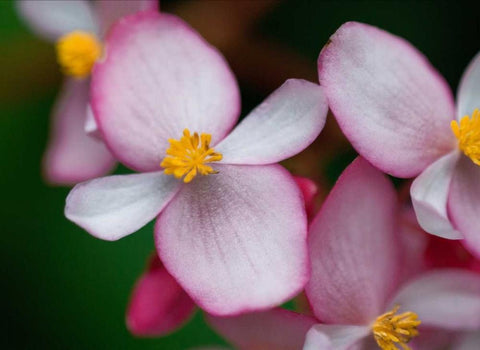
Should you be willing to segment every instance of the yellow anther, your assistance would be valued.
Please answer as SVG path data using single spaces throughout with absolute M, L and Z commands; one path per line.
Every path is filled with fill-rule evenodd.
M 220 153 L 216 153 L 212 147 L 210 149 L 211 135 L 203 133 L 199 136 L 196 131 L 192 136 L 189 130 L 185 129 L 180 140 L 169 139 L 170 147 L 166 152 L 167 156 L 163 160 L 160 166 L 164 168 L 165 175 L 173 175 L 177 178 L 183 178 L 184 183 L 189 183 L 197 174 L 206 175 L 219 173 L 206 164 L 219 161 L 223 158 Z
M 419 334 L 417 328 L 421 322 L 418 318 L 418 315 L 413 312 L 407 312 L 396 315 L 396 314 L 400 306 L 395 306 L 392 310 L 378 317 L 372 326 L 372 331 L 375 339 L 379 347 L 384 350 L 397 350 L 399 349 L 408 350 L 412 349 L 407 344 L 411 339 Z
M 57 59 L 64 74 L 78 78 L 84 78 L 89 75 L 95 62 L 102 55 L 102 46 L 94 34 L 81 31 L 74 31 L 61 37 L 58 41 L 56 46 L 57 52 Z
M 453 132 L 458 140 L 458 145 L 460 149 L 467 156 L 476 164 L 480 166 L 480 113 L 479 109 L 475 109 L 473 113 L 471 118 L 467 115 L 462 118 L 459 123 L 455 120 L 451 122 L 451 127 Z

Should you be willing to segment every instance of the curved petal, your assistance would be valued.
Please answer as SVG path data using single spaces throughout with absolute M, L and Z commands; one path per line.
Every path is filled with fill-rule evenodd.
M 87 114 L 88 92 L 89 83 L 87 79 L 82 81 L 72 79 L 65 82 L 53 112 L 52 128 L 49 143 L 43 161 L 43 167 L 45 178 L 52 184 L 71 185 L 97 177 L 105 175 L 112 170 L 115 164 L 114 158 L 101 141 L 86 134 L 84 130 L 84 124 Z
M 158 4 L 158 0 L 123 0 L 119 1 L 105 0 L 95 0 L 95 8 L 100 27 L 101 34 L 105 35 L 113 24 L 119 19 L 123 17 L 140 11 L 144 11 L 148 10 L 157 11 L 159 7 Z
M 89 1 L 83 0 L 65 0 L 61 1 L 55 0 L 16 0 L 18 10 L 32 30 L 45 39 L 53 42 L 66 33 L 76 30 L 81 30 L 96 33 L 97 29 L 94 16 Z
M 462 76 L 457 94 L 457 119 L 461 119 L 463 116 L 467 115 L 471 116 L 475 109 L 480 109 L 480 51 L 471 61 Z
M 192 315 L 195 309 L 195 304 L 164 267 L 159 259 L 155 254 L 151 259 L 148 270 L 137 281 L 133 291 L 127 311 L 126 319 L 127 327 L 132 334 L 139 336 L 163 336 L 181 327 Z
M 391 303 L 393 305 L 400 305 L 402 310 L 415 312 L 418 316 L 424 326 L 429 326 L 457 330 L 479 329 L 480 325 L 480 274 L 459 269 L 441 269 L 434 270 L 412 280 L 402 287 Z
M 305 344 L 302 350 L 354 350 L 351 348 L 357 345 L 360 346 L 361 341 L 370 333 L 370 328 L 367 326 L 343 325 L 331 325 L 317 324 L 310 329 L 307 334 Z
M 87 111 L 84 126 L 85 133 L 86 133 L 91 136 L 96 138 L 101 139 L 101 135 L 98 129 L 98 127 L 94 117 L 92 109 L 90 104 L 87 104 Z
M 207 321 L 215 330 L 229 341 L 236 349 L 258 349 L 281 350 L 289 350 L 302 349 L 305 340 L 305 336 L 307 332 L 317 321 L 313 318 L 283 309 L 278 308 L 269 311 L 252 313 L 231 317 L 223 317 L 207 316 Z
M 377 28 L 365 24 L 349 22 L 340 27 L 321 52 L 318 63 L 320 83 L 324 88 L 332 111 L 344 133 L 359 153 L 377 167 L 390 174 L 399 177 L 414 177 L 436 159 L 453 149 L 455 145 L 455 139 L 450 129 L 450 122 L 455 114 L 452 94 L 446 82 L 430 64 L 425 57 L 406 41 Z
M 327 116 L 328 106 L 321 87 L 316 84 L 297 79 L 288 80 L 247 116 L 215 149 L 223 155 L 223 163 L 234 164 L 268 164 L 275 163 L 290 157 L 300 152 L 313 142 L 322 130 Z
M 66 217 L 86 230 L 95 237 L 109 241 L 117 240 L 136 231 L 157 216 L 179 190 L 181 182 L 172 177 L 159 172 L 150 173 L 123 175 L 116 175 L 93 180 L 76 185 L 69 194 L 66 201 L 65 213 Z
M 466 245 L 480 260 L 480 217 L 479 213 L 480 203 L 480 166 L 475 165 L 469 158 L 462 156 L 458 163 L 453 176 L 448 203 L 449 212 L 455 225 L 465 238 Z
M 452 346 L 452 350 L 477 350 L 479 346 L 480 342 L 480 330 L 478 330 L 474 332 L 468 332 L 460 337 L 459 338 L 455 343 L 453 347 Z
M 311 278 L 306 287 L 306 292 L 316 316 L 325 323 L 340 324 L 366 324 L 380 314 L 387 300 L 396 286 L 400 267 L 399 243 L 396 236 L 397 222 L 397 200 L 393 186 L 387 178 L 363 159 L 358 157 L 343 173 L 311 225 L 308 240 L 312 268 Z
M 420 174 L 414 181 L 411 188 L 411 198 L 419 224 L 426 232 L 448 239 L 459 239 L 463 238 L 462 234 L 452 226 L 447 213 L 447 201 L 452 177 L 460 154 L 456 151 L 454 151 L 436 161 Z
M 307 216 L 310 221 L 315 213 L 315 199 L 318 194 L 319 190 L 317 184 L 312 180 L 306 177 L 294 176 L 295 181 L 300 189 L 303 195 Z
M 212 145 L 221 140 L 236 122 L 240 107 L 238 86 L 233 75 L 223 57 L 180 19 L 171 15 L 148 12 L 142 12 L 119 21 L 111 31 L 106 44 L 107 58 L 100 64 L 96 64 L 92 77 L 92 107 L 99 127 L 107 144 L 118 159 L 131 168 L 141 171 L 156 171 L 169 146 L 168 139 L 180 137 L 185 127 L 194 132 L 204 132 L 212 135 Z
M 309 277 L 306 241 L 306 220 L 302 195 L 289 173 L 279 165 L 250 166 L 216 165 L 219 174 L 196 178 L 192 183 L 184 187 L 161 215 L 155 229 L 157 250 L 162 261 L 170 272 L 200 306 L 210 313 L 217 315 L 230 315 L 273 307 L 289 299 L 301 290 Z

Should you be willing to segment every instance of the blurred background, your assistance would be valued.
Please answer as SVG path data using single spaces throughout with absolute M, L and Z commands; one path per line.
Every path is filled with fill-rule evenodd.
M 48 139 L 49 115 L 62 79 L 55 61 L 54 47 L 31 34 L 16 14 L 13 0 L 1 0 L 0 5 L 0 132 L 1 170 L 0 175 L 2 206 L 0 211 L 2 260 L 2 317 L 4 321 L 0 343 L 1 349 L 179 349 L 226 344 L 204 323 L 201 311 L 181 330 L 167 337 L 154 339 L 141 339 L 131 336 L 126 329 L 124 317 L 132 286 L 142 271 L 153 248 L 152 224 L 137 233 L 114 243 L 97 240 L 63 218 L 63 208 L 68 189 L 46 185 L 41 175 L 41 159 Z M 440 1 L 176 1 L 170 0 L 161 2 L 161 11 L 174 13 L 186 20 L 210 42 L 223 52 L 239 80 L 243 99 L 243 116 L 288 78 L 302 78 L 317 82 L 316 58 L 331 34 L 343 23 L 352 20 L 373 24 L 407 39 L 423 52 L 446 78 L 454 92 L 464 68 L 480 47 L 480 9 L 477 1 Z M 284 164 L 295 173 L 312 177 L 320 183 L 325 194 L 343 168 L 356 156 L 330 117 L 326 128 L 317 142 L 301 154 Z M 129 172 L 120 166 L 116 172 Z

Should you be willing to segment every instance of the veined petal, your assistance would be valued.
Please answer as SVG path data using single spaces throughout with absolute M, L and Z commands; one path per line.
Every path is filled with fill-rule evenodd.
M 457 119 L 460 120 L 463 116 L 467 115 L 471 116 L 475 109 L 480 109 L 480 51 L 472 60 L 467 67 L 461 79 L 457 94 Z
M 470 159 L 462 155 L 455 170 L 452 180 L 448 203 L 449 212 L 456 227 L 463 235 L 466 241 L 466 245 L 480 260 L 480 170 L 480 166 L 475 165 Z
M 128 328 L 133 335 L 140 336 L 160 336 L 165 335 L 177 329 L 187 321 L 192 315 L 195 309 L 195 304 L 175 280 L 166 270 L 159 259 L 156 254 L 152 258 L 147 271 L 140 277 L 135 286 L 131 297 L 127 312 L 126 320 Z
M 460 155 L 458 151 L 453 151 L 433 163 L 416 178 L 411 187 L 411 195 L 412 201 L 419 224 L 426 232 L 448 239 L 459 239 L 463 238 L 462 234 L 452 226 L 447 213 L 447 201 L 452 177 L 458 160 Z
M 95 6 L 96 14 L 98 18 L 100 28 L 102 35 L 105 35 L 113 24 L 119 19 L 125 16 L 141 11 L 151 10 L 154 11 L 158 10 L 158 0 L 123 0 L 119 1 L 105 0 L 95 0 Z
M 421 53 L 406 41 L 377 28 L 365 24 L 349 22 L 340 27 L 321 52 L 318 63 L 320 83 L 326 93 L 330 107 L 344 133 L 359 153 L 377 167 L 390 174 L 399 177 L 412 177 L 417 175 L 436 159 L 452 150 L 455 146 L 455 138 L 450 129 L 450 121 L 454 118 L 455 112 L 452 94 L 446 82 Z
M 199 176 L 183 188 L 160 216 L 155 229 L 157 250 L 162 261 L 170 272 L 197 303 L 209 313 L 217 315 L 231 315 L 273 307 L 289 299 L 301 290 L 309 277 L 306 241 L 306 219 L 302 195 L 290 174 L 279 165 L 258 166 L 216 165 L 219 175 Z
M 383 310 L 384 305 L 397 285 L 400 265 L 399 243 L 396 236 L 398 207 L 396 195 L 393 186 L 386 177 L 362 158 L 357 158 L 342 174 L 310 227 L 308 241 L 312 267 L 311 278 L 306 287 L 307 296 L 317 317 L 325 323 L 340 324 L 366 324 L 379 315 Z
M 16 2 L 19 12 L 24 18 L 31 29 L 46 40 L 54 42 L 66 33 L 76 30 L 80 30 L 97 33 L 97 27 L 91 6 L 87 0 L 44 0 L 40 1 L 36 0 L 17 0 Z
M 369 326 L 343 325 L 331 325 L 317 324 L 310 329 L 307 334 L 305 344 L 302 350 L 352 350 L 355 345 L 359 347 L 362 340 L 364 338 L 369 334 L 370 330 Z
M 310 317 L 287 310 L 279 308 L 262 312 L 250 313 L 238 316 L 230 317 L 225 317 L 207 316 L 207 321 L 217 332 L 228 340 L 235 348 L 240 349 L 297 350 L 301 349 L 304 344 L 306 332 L 318 321 Z
M 156 171 L 169 146 L 168 139 L 180 137 L 185 127 L 194 132 L 212 134 L 212 145 L 222 139 L 236 122 L 240 107 L 238 86 L 233 75 L 223 57 L 184 22 L 175 16 L 153 12 L 142 12 L 122 19 L 114 26 L 106 41 L 106 60 L 96 64 L 92 77 L 92 106 L 98 125 L 107 144 L 120 161 L 132 168 L 141 171 Z
M 45 178 L 51 183 L 61 185 L 71 185 L 104 175 L 111 171 L 116 162 L 111 154 L 100 140 L 93 138 L 86 134 L 83 127 L 87 114 L 89 80 L 67 80 L 63 87 L 53 112 L 52 121 L 52 128 L 49 143 L 44 157 L 43 164 Z
M 265 100 L 262 104 L 255 109 L 216 147 L 217 151 L 223 154 L 223 163 L 234 164 L 266 164 L 275 163 L 290 157 L 300 152 L 313 142 L 323 128 L 328 111 L 328 107 L 321 87 L 316 84 L 297 79 L 288 80 Z
M 181 182 L 172 177 L 159 172 L 150 173 L 123 175 L 117 175 L 96 179 L 76 185 L 67 197 L 65 211 L 66 217 L 86 230 L 95 237 L 109 241 L 117 240 L 136 231 L 146 224 L 159 214 L 163 208 L 167 205 L 180 188 Z
M 402 287 L 391 303 L 393 305 L 400 305 L 402 310 L 408 310 L 416 313 L 424 326 L 429 326 L 457 330 L 478 330 L 480 327 L 480 274 L 460 269 L 439 269 L 437 270 L 432 270 L 410 281 Z

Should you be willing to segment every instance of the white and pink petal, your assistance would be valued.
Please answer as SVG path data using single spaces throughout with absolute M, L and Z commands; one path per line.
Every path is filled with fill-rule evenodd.
M 467 67 L 461 79 L 457 95 L 457 119 L 461 119 L 465 115 L 471 116 L 475 109 L 480 109 L 480 51 L 472 60 Z
M 363 326 L 355 325 L 339 325 L 317 324 L 310 329 L 307 334 L 303 350 L 320 350 L 318 349 L 327 350 L 360 350 L 362 347 L 362 340 L 370 333 L 370 329 L 367 325 Z

